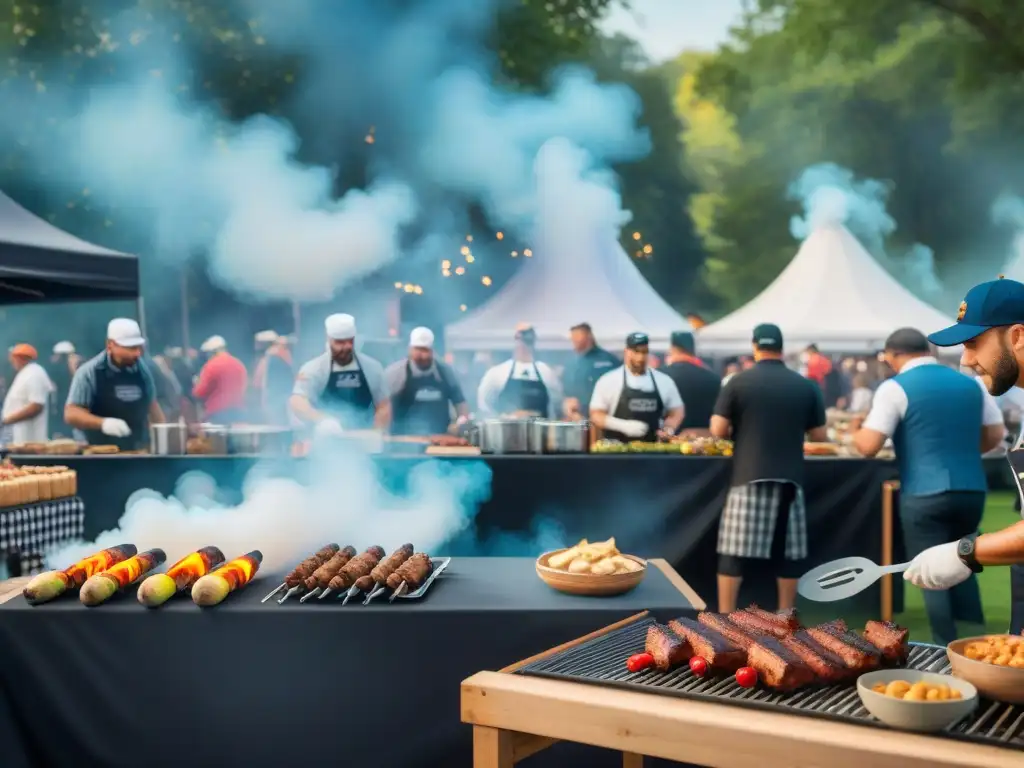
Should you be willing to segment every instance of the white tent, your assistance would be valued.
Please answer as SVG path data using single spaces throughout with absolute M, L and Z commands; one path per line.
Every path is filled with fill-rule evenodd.
M 447 350 L 498 350 L 511 348 L 516 325 L 524 322 L 532 324 L 537 333 L 537 348 L 544 350 L 570 349 L 569 328 L 582 322 L 589 322 L 600 345 L 613 349 L 622 347 L 628 333 L 642 331 L 649 334 L 652 348 L 665 349 L 671 332 L 690 328 L 690 324 L 667 304 L 645 279 L 618 243 L 613 241 L 609 246 L 596 252 L 583 264 L 571 256 L 550 258 L 541 254 L 530 258 L 496 295 L 481 306 L 445 329 Z
M 892 331 L 902 327 L 914 327 L 927 334 L 951 324 L 953 320 L 909 292 L 877 262 L 844 226 L 817 229 L 803 242 L 796 256 L 775 280 L 757 296 L 739 309 L 698 331 L 698 351 L 702 354 L 734 354 L 750 351 L 753 327 L 761 323 L 773 323 L 781 327 L 787 350 L 798 351 L 812 342 L 823 351 L 842 352 L 869 352 L 879 349 Z

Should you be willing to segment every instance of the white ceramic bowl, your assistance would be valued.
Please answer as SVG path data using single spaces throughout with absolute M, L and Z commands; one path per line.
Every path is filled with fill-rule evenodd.
M 867 711 L 884 724 L 901 729 L 922 732 L 933 732 L 940 731 L 971 713 L 977 707 L 978 697 L 976 688 L 967 681 L 948 675 L 904 669 L 890 669 L 871 672 L 860 676 L 857 681 L 857 691 Z M 960 691 L 962 698 L 958 700 L 936 701 L 906 701 L 874 692 L 871 687 L 879 683 L 888 683 L 901 679 L 909 683 L 923 682 L 933 685 L 943 684 Z

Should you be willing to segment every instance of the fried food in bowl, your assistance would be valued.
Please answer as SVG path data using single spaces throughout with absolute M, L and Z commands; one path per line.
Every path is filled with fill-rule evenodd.
M 616 546 L 615 539 L 611 538 L 606 541 L 591 543 L 584 539 L 573 547 L 545 553 L 538 558 L 536 568 L 541 579 L 554 589 L 572 594 L 610 595 L 628 592 L 643 580 L 647 562 L 634 556 L 622 554 Z

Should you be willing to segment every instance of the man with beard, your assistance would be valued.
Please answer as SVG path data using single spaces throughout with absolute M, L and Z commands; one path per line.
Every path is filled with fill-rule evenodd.
M 156 400 L 156 386 L 151 372 L 142 358 L 145 342 L 137 322 L 128 318 L 116 318 L 108 323 L 106 349 L 98 355 L 79 366 L 72 380 L 64 411 L 65 421 L 72 427 L 84 431 L 88 442 L 93 445 L 115 445 L 121 450 L 139 450 L 149 445 L 149 423 L 164 423 L 164 416 Z
M 924 335 L 916 329 L 904 328 L 891 333 L 884 346 L 884 361 L 897 374 L 880 385 L 874 395 L 870 411 L 860 427 L 852 441 L 863 456 L 874 457 L 890 437 L 894 443 L 900 470 L 900 521 L 908 554 L 914 556 L 937 544 L 977 534 L 984 509 L 987 486 L 981 455 L 999 445 L 1005 433 L 1001 411 L 983 383 L 937 362 Z M 947 593 L 929 592 L 924 597 L 934 642 L 945 645 L 958 637 L 956 621 L 967 623 L 979 628 L 985 624 L 978 583 L 972 576 Z
M 555 372 L 546 364 L 536 359 L 537 334 L 531 325 L 524 323 L 518 325 L 515 331 L 512 358 L 489 368 L 483 375 L 478 386 L 477 403 L 479 410 L 484 413 L 511 416 L 523 416 L 530 415 L 552 418 L 558 418 L 562 408 L 561 382 Z
M 346 430 L 388 429 L 391 418 L 391 406 L 386 387 L 383 367 L 377 360 L 355 352 L 356 325 L 353 316 L 346 314 L 333 314 L 325 320 L 327 352 L 303 365 L 298 374 L 289 403 L 291 411 L 300 421 L 314 426 L 319 436 L 339 436 Z
M 392 404 L 392 433 L 398 435 L 435 435 L 447 433 L 451 421 L 451 409 L 455 409 L 459 423 L 464 423 L 469 417 L 469 407 L 453 370 L 434 356 L 434 333 L 426 327 L 417 327 L 410 334 L 408 358 L 391 364 L 384 372 Z
M 661 437 L 670 437 L 676 433 L 684 418 L 684 404 L 672 379 L 648 366 L 649 340 L 645 333 L 631 333 L 626 340 L 623 365 L 603 375 L 595 385 L 590 405 L 590 417 L 595 426 L 602 430 L 604 439 L 623 441 L 655 442 Z
M 571 342 L 577 357 L 565 372 L 565 397 L 563 407 L 566 417 L 572 420 L 580 420 L 586 418 L 589 411 L 589 404 L 597 380 L 611 369 L 619 367 L 620 363 L 616 356 L 596 344 L 591 326 L 587 323 L 579 323 L 570 329 Z
M 993 397 L 1003 395 L 1015 386 L 1024 386 L 1024 284 L 1000 278 L 971 288 L 960 307 L 956 324 L 930 335 L 928 340 L 940 347 L 963 345 L 961 366 L 973 369 Z M 1003 530 L 935 545 L 917 555 L 904 575 L 906 580 L 926 590 L 950 590 L 967 581 L 986 566 L 1011 565 L 1011 633 L 1024 633 L 1024 522 L 1019 522 Z M 1016 450 L 1009 455 L 1019 492 L 1024 496 L 1022 451 Z

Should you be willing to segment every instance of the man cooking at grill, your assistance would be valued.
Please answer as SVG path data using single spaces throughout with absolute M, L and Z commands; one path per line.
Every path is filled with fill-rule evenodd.
M 597 344 L 591 326 L 587 323 L 580 323 L 570 328 L 570 338 L 577 356 L 575 360 L 567 369 L 565 375 L 565 390 L 564 413 L 570 420 L 580 420 L 586 418 L 589 410 L 589 405 L 597 380 L 608 371 L 620 366 L 619 358 Z
M 437 435 L 446 433 L 452 420 L 451 415 L 454 408 L 459 424 L 468 421 L 469 407 L 453 370 L 435 357 L 433 349 L 435 337 L 429 328 L 417 327 L 410 334 L 408 357 L 392 364 L 385 369 L 385 377 L 392 404 L 392 433 L 398 435 Z
M 667 375 L 648 367 L 649 341 L 647 334 L 631 333 L 626 340 L 623 365 L 603 375 L 596 383 L 590 403 L 590 418 L 594 425 L 601 429 L 603 438 L 625 442 L 656 442 L 659 437 L 667 438 L 675 434 L 684 418 L 684 405 L 674 382 Z
M 353 316 L 346 314 L 333 314 L 325 320 L 327 352 L 304 364 L 298 373 L 289 405 L 294 416 L 304 423 L 314 426 L 317 434 L 323 436 L 339 436 L 346 430 L 389 429 L 391 418 L 391 405 L 385 382 L 383 366 L 375 359 L 355 352 L 356 324 Z
M 544 363 L 535 359 L 536 332 L 529 324 L 520 324 L 515 331 L 513 358 L 488 369 L 480 381 L 478 389 L 478 407 L 481 412 L 496 415 L 533 415 L 557 419 L 561 413 L 562 403 L 562 389 L 560 381 L 552 369 Z
M 964 346 L 960 366 L 973 369 L 982 380 L 989 393 L 997 397 L 1024 383 L 1024 284 L 1000 278 L 976 286 L 969 291 L 960 306 L 956 324 L 928 336 L 931 343 L 941 347 Z M 963 538 L 934 546 L 917 555 L 904 575 L 905 579 L 919 587 L 930 590 L 948 590 L 964 582 L 987 566 L 1011 565 L 1011 633 L 1024 633 L 1024 520 L 1001 531 Z M 1011 460 L 1018 488 L 1023 496 L 1020 462 Z
M 128 318 L 117 318 L 108 323 L 106 349 L 95 357 L 81 364 L 74 374 L 64 411 L 65 420 L 70 426 L 84 431 L 88 442 L 93 445 L 115 445 L 121 450 L 139 450 L 149 445 L 149 423 L 164 423 L 164 416 L 155 398 L 156 388 L 152 373 L 142 358 L 145 342 L 137 322 Z

